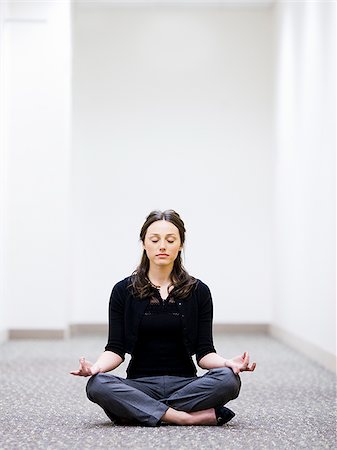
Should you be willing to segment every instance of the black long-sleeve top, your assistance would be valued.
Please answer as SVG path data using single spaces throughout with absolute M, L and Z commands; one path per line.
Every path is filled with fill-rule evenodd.
M 188 353 L 183 343 L 183 327 L 180 313 L 177 308 L 176 301 L 171 294 L 164 300 L 160 297 L 160 292 L 156 290 L 140 322 L 136 344 L 130 363 L 127 369 L 127 374 L 128 378 L 135 378 L 167 375 L 185 377 L 192 377 L 196 376 L 196 367 L 191 357 Z
M 150 302 L 149 298 L 141 299 L 133 295 L 131 288 L 127 287 L 132 283 L 129 276 L 115 285 L 110 296 L 109 311 L 109 335 L 107 344 L 104 350 L 114 352 L 119 355 L 124 359 L 125 353 L 133 355 L 138 341 L 140 324 L 146 309 Z M 198 279 L 188 297 L 184 299 L 176 299 L 175 303 L 180 317 L 182 330 L 182 341 L 189 356 L 196 354 L 197 362 L 208 353 L 215 352 L 212 333 L 213 305 L 210 291 L 207 285 Z M 174 289 L 170 292 L 170 297 L 174 297 Z

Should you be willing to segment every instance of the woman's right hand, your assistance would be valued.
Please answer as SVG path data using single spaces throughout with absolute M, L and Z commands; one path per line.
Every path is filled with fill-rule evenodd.
M 79 360 L 80 364 L 79 369 L 75 371 L 71 371 L 70 374 L 77 376 L 82 376 L 86 377 L 94 375 L 100 372 L 100 368 L 97 365 L 93 364 L 89 361 L 85 360 L 86 359 L 82 356 Z

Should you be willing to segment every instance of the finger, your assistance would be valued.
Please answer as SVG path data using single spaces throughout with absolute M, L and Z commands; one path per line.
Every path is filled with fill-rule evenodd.
M 74 375 L 78 375 L 76 376 L 80 375 L 80 371 L 78 370 L 76 371 L 71 371 L 70 374 Z
M 252 363 L 252 365 L 250 369 L 250 371 L 254 371 L 256 367 L 256 363 L 254 363 L 256 362 Z
M 243 370 L 248 371 L 254 371 L 256 366 L 256 365 L 255 361 L 251 366 L 252 367 L 247 367 Z
M 242 371 L 246 370 L 246 369 L 248 365 L 247 358 L 247 354 L 245 351 L 241 358 L 242 360 L 241 365 L 240 363 L 241 368 L 240 366 L 240 371 Z
M 86 361 L 84 357 L 81 357 L 79 361 L 80 362 L 80 366 L 79 370 L 85 372 L 86 370 Z
M 89 375 L 82 372 L 77 373 L 79 374 L 73 373 L 72 374 L 72 375 L 80 377 L 88 377 Z

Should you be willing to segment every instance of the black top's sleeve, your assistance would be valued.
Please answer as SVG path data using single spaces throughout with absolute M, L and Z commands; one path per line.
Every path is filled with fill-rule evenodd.
M 124 316 L 125 294 L 125 290 L 121 285 L 121 281 L 115 285 L 113 289 L 110 297 L 109 308 L 109 327 L 108 342 L 104 350 L 109 351 L 116 353 L 124 359 L 125 355 L 124 328 Z
M 196 358 L 198 363 L 202 357 L 210 353 L 216 352 L 213 342 L 213 334 L 212 330 L 213 320 L 213 304 L 210 290 L 206 284 L 199 282 L 198 290 L 198 300 L 199 304 L 198 313 L 198 337 L 196 354 Z

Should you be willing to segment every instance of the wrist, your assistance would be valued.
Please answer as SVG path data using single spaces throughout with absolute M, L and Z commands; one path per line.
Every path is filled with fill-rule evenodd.
M 225 359 L 224 367 L 229 368 L 231 368 L 232 370 L 233 365 L 231 359 Z
M 91 370 L 94 375 L 95 374 L 103 372 L 102 368 L 99 365 L 95 364 L 91 367 Z

